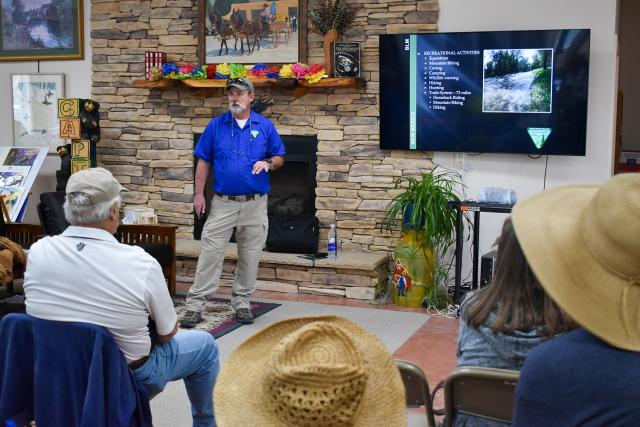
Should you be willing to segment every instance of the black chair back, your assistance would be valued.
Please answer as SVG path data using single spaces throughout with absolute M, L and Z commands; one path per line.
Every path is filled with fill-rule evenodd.
M 37 207 L 38 215 L 45 234 L 50 235 L 57 235 L 62 233 L 69 225 L 65 218 L 64 213 L 63 206 L 65 199 L 65 192 L 45 192 L 40 195 L 40 202 Z

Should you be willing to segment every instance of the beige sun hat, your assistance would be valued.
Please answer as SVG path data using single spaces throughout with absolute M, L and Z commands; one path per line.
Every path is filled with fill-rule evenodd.
M 601 186 L 587 185 L 577 185 L 560 187 L 540 193 L 520 202 L 514 207 L 512 218 L 516 235 L 528 261 L 541 284 L 550 295 L 577 323 L 614 347 L 640 352 L 640 174 L 623 174 L 614 176 Z
M 255 426 L 266 427 L 279 426 L 302 427 L 345 426 L 390 427 L 406 425 L 406 407 L 404 386 L 398 370 L 383 343 L 364 328 L 349 320 L 333 316 L 323 316 L 285 320 L 267 327 L 243 343 L 232 353 L 224 364 L 215 385 L 214 396 L 216 421 L 221 426 Z
M 70 177 L 67 183 L 66 190 L 67 195 L 78 192 L 86 194 L 89 198 L 92 205 L 108 201 L 113 199 L 119 195 L 121 191 L 128 191 L 115 178 L 110 171 L 100 167 L 96 167 L 74 173 Z

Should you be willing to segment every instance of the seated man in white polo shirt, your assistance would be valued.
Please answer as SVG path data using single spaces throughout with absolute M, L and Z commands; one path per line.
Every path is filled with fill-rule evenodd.
M 157 261 L 139 247 L 119 243 L 113 236 L 119 226 L 120 191 L 124 189 L 108 170 L 101 168 L 94 168 L 73 174 L 69 179 L 66 190 L 65 217 L 71 225 L 60 235 L 41 239 L 30 247 L 24 280 L 27 313 L 35 317 L 49 320 L 91 323 L 105 327 L 112 334 L 138 381 L 146 386 L 151 397 L 162 391 L 168 381 L 184 379 L 192 409 L 193 427 L 215 426 L 212 391 L 219 368 L 218 347 L 211 335 L 201 331 L 187 331 L 178 333 L 177 317 L 160 266 Z M 155 322 L 158 344 L 152 345 L 149 328 L 149 317 Z

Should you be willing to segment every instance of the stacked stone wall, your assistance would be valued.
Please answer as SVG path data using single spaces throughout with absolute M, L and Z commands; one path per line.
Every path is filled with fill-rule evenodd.
M 91 0 L 92 95 L 101 105 L 102 140 L 98 147 L 98 162 L 110 170 L 131 191 L 123 195 L 125 204 L 153 206 L 161 223 L 178 225 L 178 237 L 191 238 L 193 226 L 192 208 L 193 186 L 193 133 L 202 132 L 211 118 L 226 111 L 226 102 L 221 91 L 211 97 L 198 96 L 184 89 L 161 90 L 132 88 L 132 80 L 144 79 L 144 52 L 149 51 L 166 52 L 169 63 L 198 63 L 198 2 L 193 0 L 162 0 L 142 1 L 120 0 Z M 388 0 L 379 2 L 347 0 L 359 8 L 353 28 L 343 36 L 343 41 L 361 42 L 361 74 L 367 86 L 361 89 L 310 89 L 308 93 L 298 98 L 287 96 L 275 89 L 258 89 L 257 96 L 274 98 L 275 104 L 264 113 L 283 135 L 316 135 L 318 139 L 318 160 L 316 209 L 322 226 L 320 246 L 325 246 L 326 226 L 335 221 L 344 250 L 389 251 L 394 247 L 396 236 L 378 229 L 385 207 L 395 193 L 393 181 L 396 177 L 414 175 L 432 168 L 430 153 L 379 150 L 379 58 L 378 35 L 388 33 L 435 32 L 439 9 L 437 0 Z M 310 30 L 307 39 L 308 63 L 321 63 L 323 59 L 322 37 Z

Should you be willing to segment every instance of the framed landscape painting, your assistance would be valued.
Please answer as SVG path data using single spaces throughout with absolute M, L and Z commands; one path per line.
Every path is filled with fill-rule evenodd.
M 59 120 L 57 116 L 57 98 L 64 98 L 64 74 L 12 74 L 13 117 L 14 147 L 46 147 L 55 152 L 56 147 L 63 144 L 64 140 L 59 137 Z
M 83 59 L 84 55 L 83 36 L 83 23 L 82 0 L 0 0 L 0 61 L 25 61 L 48 60 Z
M 199 43 L 199 56 L 201 64 L 235 63 L 240 64 L 254 64 L 259 63 L 278 64 L 306 62 L 307 0 L 271 0 L 250 2 L 246 0 L 203 0 L 199 2 L 200 20 Z

